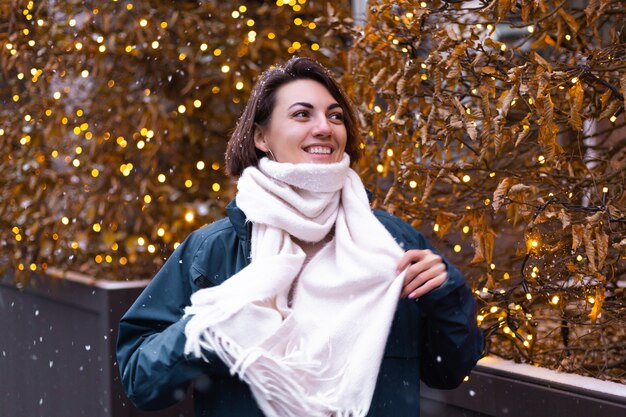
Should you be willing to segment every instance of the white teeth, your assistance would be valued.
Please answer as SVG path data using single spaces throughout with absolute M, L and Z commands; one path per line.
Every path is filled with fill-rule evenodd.
M 316 154 L 330 154 L 332 151 L 332 149 L 327 147 L 321 146 L 315 146 L 307 148 L 307 152 L 309 153 Z

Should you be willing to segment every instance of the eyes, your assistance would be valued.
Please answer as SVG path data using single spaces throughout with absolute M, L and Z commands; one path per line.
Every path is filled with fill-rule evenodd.
M 344 116 L 342 111 L 338 109 L 333 109 L 326 115 L 330 121 L 338 124 L 344 122 Z M 299 109 L 292 113 L 291 117 L 298 120 L 307 120 L 312 117 L 312 112 L 307 109 Z

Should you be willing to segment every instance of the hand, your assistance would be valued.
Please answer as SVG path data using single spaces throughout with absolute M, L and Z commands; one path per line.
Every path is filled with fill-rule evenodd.
M 447 280 L 447 268 L 441 256 L 438 255 L 427 249 L 425 250 L 414 249 L 406 252 L 400 260 L 397 267 L 398 273 L 406 269 L 403 287 L 401 294 L 402 299 L 406 297 L 413 299 L 418 298 L 437 288 Z

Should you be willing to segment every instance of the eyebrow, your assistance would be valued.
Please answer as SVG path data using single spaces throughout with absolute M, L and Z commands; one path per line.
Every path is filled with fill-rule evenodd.
M 288 107 L 288 110 L 298 105 L 311 109 L 315 107 L 311 104 L 307 102 L 297 102 L 295 103 L 294 103 Z M 327 108 L 327 110 L 331 110 L 337 108 L 341 108 L 341 105 L 337 103 L 331 103 Z

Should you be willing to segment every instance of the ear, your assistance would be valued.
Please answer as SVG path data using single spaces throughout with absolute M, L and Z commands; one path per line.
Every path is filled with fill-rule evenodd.
M 263 152 L 268 152 L 269 148 L 269 147 L 265 139 L 265 135 L 261 126 L 257 125 L 255 125 L 254 137 L 254 141 L 255 147 Z

